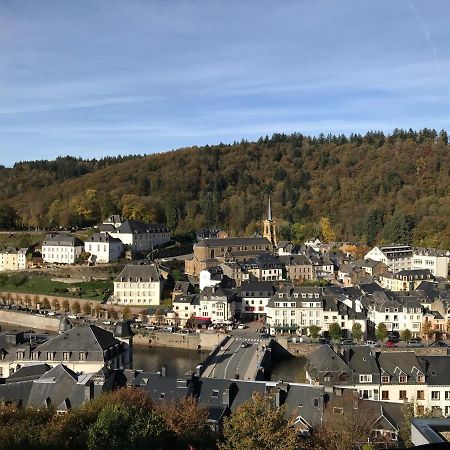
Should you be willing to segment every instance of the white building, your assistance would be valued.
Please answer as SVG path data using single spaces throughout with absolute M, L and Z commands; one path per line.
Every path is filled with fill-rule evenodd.
M 150 250 L 171 240 L 171 234 L 169 229 L 163 225 L 159 224 L 146 224 L 140 221 L 134 220 L 126 220 L 120 223 L 118 216 L 111 216 L 115 218 L 114 223 L 109 219 L 103 224 L 98 227 L 100 232 L 107 233 L 112 237 L 118 239 L 129 249 L 135 251 L 145 251 Z
M 209 269 L 205 269 L 200 272 L 199 279 L 199 288 L 201 292 L 205 287 L 211 287 L 216 286 L 221 283 L 223 277 L 223 273 L 221 268 L 217 266 Z
M 246 282 L 242 283 L 240 289 L 241 289 L 240 293 L 242 300 L 242 316 L 246 319 L 254 319 L 266 316 L 267 313 L 266 308 L 270 299 L 274 296 L 275 289 L 272 282 L 264 281 L 254 281 L 250 282 Z
M 393 244 L 389 246 L 374 247 L 365 255 L 365 259 L 371 259 L 376 261 L 380 261 L 386 264 L 391 272 L 395 273 L 402 270 L 420 270 L 429 269 L 433 276 L 447 278 L 448 274 L 448 267 L 449 259 L 446 253 L 440 250 L 429 248 L 414 248 L 408 245 L 403 245 Z
M 413 336 L 420 336 L 423 317 L 423 308 L 417 299 L 412 297 L 407 297 L 395 296 L 391 293 L 388 297 L 386 292 L 377 291 L 372 294 L 371 302 L 367 304 L 367 317 L 371 327 L 374 332 L 380 323 L 384 323 L 389 331 L 400 332 L 407 329 L 412 332 Z
M 448 269 L 449 259 L 445 252 L 438 250 L 430 248 L 414 248 L 412 259 L 412 263 L 411 268 L 416 270 L 423 269 L 429 269 L 432 274 L 436 277 L 441 277 L 446 279 L 448 275 Z
M 73 264 L 83 251 L 84 249 L 84 243 L 76 237 L 63 233 L 50 233 L 45 238 L 42 245 L 42 253 L 43 261 L 51 263 Z
M 124 250 L 122 242 L 118 239 L 114 238 L 107 234 L 101 233 L 96 233 L 85 241 L 85 251 L 91 254 L 89 260 L 94 263 L 108 263 L 116 260 L 120 258 Z
M 121 305 L 139 306 L 150 305 L 160 305 L 161 295 L 163 285 L 161 279 L 159 271 L 154 264 L 144 264 L 140 263 L 126 265 L 120 274 L 114 281 L 114 301 Z

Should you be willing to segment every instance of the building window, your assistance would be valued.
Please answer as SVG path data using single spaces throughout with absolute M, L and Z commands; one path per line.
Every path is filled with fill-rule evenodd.
M 326 374 L 324 377 L 324 382 L 331 382 L 331 376 L 330 374 Z
M 407 395 L 406 390 L 400 390 L 399 393 L 399 400 L 407 400 Z
M 372 382 L 372 374 L 361 374 L 360 373 L 359 378 L 360 383 L 368 383 Z
M 80 352 L 79 355 L 79 360 L 81 361 L 85 361 L 87 358 L 87 352 Z
M 47 352 L 47 360 L 51 360 L 50 361 L 54 360 L 55 354 L 54 352 Z
M 390 376 L 388 375 L 382 375 L 381 378 L 381 382 L 384 383 L 389 383 L 390 379 Z
M 422 390 L 418 391 L 417 392 L 417 400 L 424 400 L 424 391 Z
M 381 392 L 382 395 L 381 396 L 382 400 L 389 400 L 389 391 L 383 390 Z
M 407 376 L 405 375 L 400 375 L 399 378 L 399 382 L 402 383 L 407 383 Z
M 69 352 L 63 352 L 63 360 L 66 361 L 70 360 L 70 357 L 71 353 Z
M 440 391 L 431 391 L 431 400 L 440 400 Z
M 450 391 L 445 391 L 445 400 L 450 400 Z

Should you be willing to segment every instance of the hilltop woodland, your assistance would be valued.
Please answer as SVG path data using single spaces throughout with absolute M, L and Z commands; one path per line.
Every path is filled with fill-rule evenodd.
M 301 242 L 310 237 L 361 241 L 371 245 L 377 242 L 399 242 L 450 249 L 450 149 L 446 132 L 426 129 L 417 132 L 396 129 L 391 135 L 371 131 L 365 135 L 305 137 L 300 134 L 277 134 L 252 142 L 242 141 L 234 144 L 187 148 L 143 157 L 109 158 L 88 161 L 67 157 L 51 161 L 20 162 L 9 168 L 0 167 L 0 228 L 46 228 L 91 226 L 112 213 L 119 213 L 128 218 L 166 223 L 177 234 L 187 234 L 203 227 L 219 227 L 227 230 L 233 235 L 250 235 L 260 230 L 270 192 L 281 238 Z

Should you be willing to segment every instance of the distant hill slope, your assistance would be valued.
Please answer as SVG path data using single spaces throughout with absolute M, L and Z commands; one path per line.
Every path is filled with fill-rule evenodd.
M 166 222 L 172 228 L 184 233 L 205 226 L 220 226 L 235 234 L 250 234 L 260 229 L 259 221 L 264 218 L 268 195 L 271 191 L 274 212 L 282 237 L 300 240 L 306 236 L 319 233 L 317 225 L 321 217 L 328 217 L 339 238 L 363 240 L 372 243 L 381 239 L 411 241 L 419 245 L 431 245 L 450 249 L 450 149 L 446 133 L 426 129 L 418 132 L 398 130 L 387 136 L 375 131 L 366 135 L 305 137 L 299 134 L 288 135 L 278 134 L 251 142 L 243 141 L 235 144 L 187 148 L 151 156 L 87 161 L 65 158 L 52 162 L 19 163 L 12 169 L 0 168 L 0 197 L 4 203 L 0 208 L 0 227 L 8 227 L 11 211 L 5 204 L 17 211 L 16 226 L 49 227 L 90 225 L 113 213 L 121 213 L 130 218 Z

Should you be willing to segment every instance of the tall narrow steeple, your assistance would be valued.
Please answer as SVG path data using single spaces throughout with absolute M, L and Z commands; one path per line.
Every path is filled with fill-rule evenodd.
M 268 221 L 272 221 L 273 220 L 272 217 L 272 213 L 271 200 L 271 196 L 269 195 L 268 209 L 267 218 Z
M 271 198 L 269 194 L 269 200 L 268 204 L 267 217 L 264 221 L 263 224 L 263 236 L 265 237 L 272 243 L 273 247 L 276 247 L 277 243 L 276 226 L 275 222 L 273 219 L 272 209 L 271 202 Z

